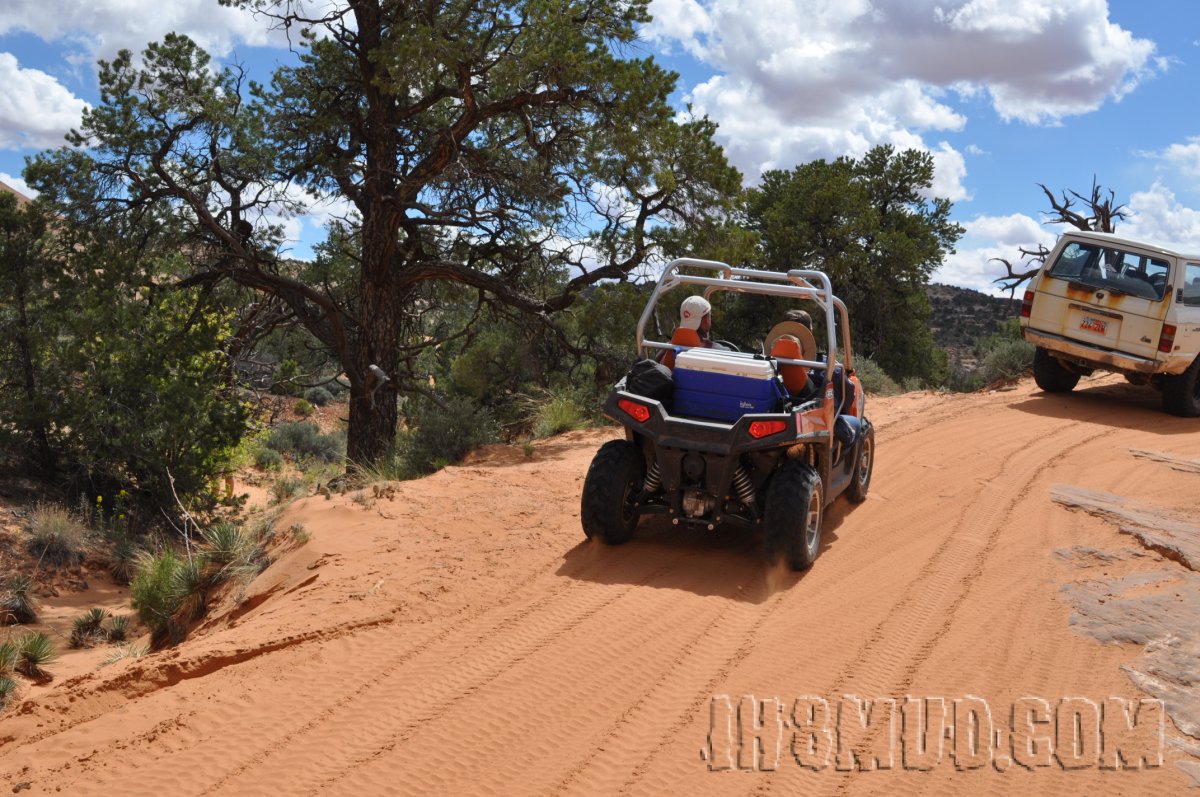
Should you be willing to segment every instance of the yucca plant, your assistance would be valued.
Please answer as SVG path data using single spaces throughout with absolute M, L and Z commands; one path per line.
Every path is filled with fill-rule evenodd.
M 29 624 L 37 622 L 36 601 L 32 594 L 33 580 L 28 576 L 20 575 L 10 579 L 4 592 L 0 594 L 0 625 Z
M 125 615 L 115 615 L 111 618 L 107 634 L 107 638 L 109 642 L 121 642 L 126 640 L 128 633 L 130 618 Z
M 212 563 L 222 566 L 233 564 L 247 560 L 252 547 L 251 541 L 238 523 L 220 522 L 202 530 L 201 535 L 205 545 L 205 554 Z
M 106 666 L 127 658 L 139 658 L 148 654 L 149 650 L 149 646 L 136 646 L 131 644 L 117 647 L 99 666 Z
M 16 671 L 36 681 L 48 681 L 53 677 L 45 668 L 54 662 L 58 656 L 50 639 L 45 633 L 37 632 L 27 632 L 16 640 L 17 656 Z
M 74 620 L 72 633 L 70 639 L 70 644 L 72 648 L 88 647 L 107 638 L 107 634 L 102 627 L 104 622 L 109 616 L 109 612 L 101 608 L 93 608 Z
M 215 571 L 205 552 L 197 552 L 187 559 L 180 560 L 179 566 L 175 571 L 173 578 L 175 583 L 174 588 L 180 598 L 178 607 L 172 617 L 181 628 L 202 616 L 205 613 L 208 589 L 214 581 L 219 568 Z
M 10 675 L 15 669 L 17 661 L 17 649 L 15 643 L 10 640 L 0 644 L 0 676 Z
M 6 707 L 10 700 L 15 696 L 18 686 L 16 681 L 10 677 L 5 675 L 0 675 L 0 710 Z
M 139 549 L 136 542 L 126 537 L 120 537 L 116 541 L 110 556 L 110 573 L 115 580 L 123 584 L 128 584 L 136 571 L 137 563 L 137 556 Z

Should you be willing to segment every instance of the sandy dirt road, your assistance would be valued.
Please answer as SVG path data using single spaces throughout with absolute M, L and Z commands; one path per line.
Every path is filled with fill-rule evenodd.
M 811 571 L 798 575 L 764 565 L 757 540 L 731 530 L 706 533 L 646 522 L 632 543 L 615 549 L 584 541 L 578 519 L 580 487 L 591 455 L 616 429 L 577 431 L 539 444 L 533 457 L 499 446 L 424 480 L 396 485 L 395 496 L 310 498 L 291 506 L 276 528 L 302 524 L 311 541 L 284 555 L 240 596 L 229 595 L 183 646 L 40 687 L 0 720 L 0 789 L 27 784 L 29 794 L 639 794 L 1159 794 L 1186 791 L 1196 759 L 1168 741 L 1161 766 L 1111 772 L 1084 748 L 1066 770 L 1041 747 L 1024 757 L 1049 766 L 1009 766 L 1012 705 L 1035 696 L 1056 712 L 1062 698 L 1144 697 L 1123 670 L 1144 655 L 1139 643 L 1103 644 L 1073 628 L 1063 585 L 1141 573 L 1195 576 L 1178 562 L 1141 547 L 1111 521 L 1053 503 L 1056 484 L 1124 496 L 1195 517 L 1200 474 L 1132 454 L 1130 448 L 1200 461 L 1200 424 L 1162 414 L 1151 391 L 1107 377 L 1084 381 L 1075 395 L 1051 398 L 1024 381 L 1013 391 L 968 395 L 910 394 L 867 404 L 877 428 L 878 455 L 871 496 L 857 508 L 839 500 L 829 513 L 822 552 Z M 836 714 L 844 695 L 876 698 L 939 697 L 962 710 L 986 703 L 999 742 L 958 752 L 949 738 L 918 761 L 896 707 L 892 734 L 881 722 L 854 733 Z M 802 767 L 793 754 L 794 701 L 805 695 L 829 701 L 831 734 L 882 757 L 887 769 L 842 772 L 835 745 L 823 770 Z M 738 718 L 727 715 L 721 695 L 779 699 L 787 721 L 759 733 L 768 756 L 749 771 L 752 738 L 736 759 Z M 1165 737 L 1188 741 L 1168 718 Z

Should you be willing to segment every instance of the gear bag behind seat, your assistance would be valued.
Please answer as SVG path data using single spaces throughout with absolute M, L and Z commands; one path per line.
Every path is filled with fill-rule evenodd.
M 671 369 L 662 364 L 650 359 L 639 359 L 631 367 L 625 378 L 625 390 L 631 393 L 661 402 L 665 405 L 670 406 L 674 390 L 674 380 Z

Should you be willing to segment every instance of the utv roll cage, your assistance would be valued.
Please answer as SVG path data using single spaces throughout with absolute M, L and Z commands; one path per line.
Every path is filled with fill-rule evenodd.
M 636 335 L 639 356 L 648 357 L 656 350 L 669 350 L 676 348 L 669 342 L 648 339 L 644 331 L 661 296 L 677 287 L 691 285 L 704 287 L 703 297 L 710 299 L 715 292 L 726 291 L 814 301 L 824 309 L 826 339 L 829 350 L 825 361 L 794 359 L 775 357 L 780 365 L 797 365 L 824 371 L 826 384 L 831 383 L 835 365 L 843 364 L 848 372 L 853 369 L 848 311 L 843 301 L 833 294 L 831 282 L 825 273 L 813 270 L 793 269 L 785 273 L 738 267 L 719 262 L 692 258 L 679 258 L 670 262 L 660 277 L 638 321 Z M 704 276 L 682 273 L 684 268 L 714 271 L 720 276 Z M 838 363 L 838 340 L 844 342 L 845 363 Z

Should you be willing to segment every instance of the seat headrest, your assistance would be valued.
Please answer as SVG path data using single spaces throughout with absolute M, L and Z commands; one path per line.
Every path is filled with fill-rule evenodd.
M 796 339 L 799 343 L 803 356 L 799 358 L 811 361 L 816 360 L 817 345 L 812 332 L 801 323 L 793 321 L 785 321 L 777 324 L 770 330 L 765 341 L 765 350 L 772 353 L 776 342 L 781 336 L 787 335 Z
M 698 332 L 694 329 L 679 327 L 674 332 L 670 341 L 672 345 L 694 347 L 698 347 L 703 345 Z
M 794 336 L 785 334 L 777 338 L 774 343 L 770 352 L 771 356 L 788 358 L 789 359 L 801 359 L 802 352 L 801 345 L 798 339 Z

